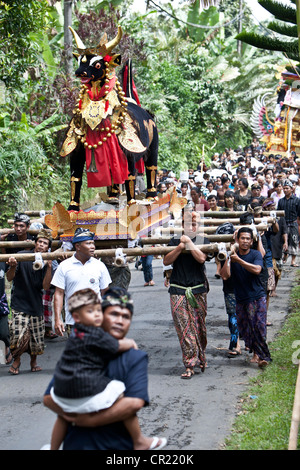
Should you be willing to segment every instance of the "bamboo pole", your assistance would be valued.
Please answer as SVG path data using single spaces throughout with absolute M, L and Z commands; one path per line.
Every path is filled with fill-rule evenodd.
M 158 236 L 141 238 L 140 241 L 142 245 L 149 244 L 165 244 L 169 242 L 171 238 L 171 234 L 175 235 L 183 233 L 183 229 L 179 227 L 176 228 L 162 229 L 161 234 L 170 234 L 170 236 L 164 236 L 160 237 Z M 201 231 L 196 235 L 203 236 L 214 242 L 231 241 L 234 237 L 231 235 L 219 235 L 214 233 L 218 227 L 205 227 L 203 231 Z M 31 240 L 25 240 L 23 241 L 0 241 L 0 249 L 10 248 L 21 249 L 31 249 L 35 247 L 35 241 Z M 105 248 L 112 245 L 122 245 L 127 246 L 128 240 L 126 239 L 100 240 L 95 240 L 95 245 Z M 62 246 L 62 240 L 52 240 L 52 248 L 56 248 Z M 264 231 L 268 229 L 268 225 L 262 225 L 264 224 L 255 226 L 258 231 Z M 235 229 L 236 230 L 243 226 L 236 226 Z M 252 227 L 249 224 L 248 227 Z
M 200 223 L 201 226 L 201 224 L 208 225 L 212 224 L 213 225 L 221 225 L 224 223 L 224 219 L 220 219 L 214 218 L 212 220 L 206 219 L 202 219 Z M 228 218 L 226 221 L 226 223 L 231 223 L 233 224 L 237 222 L 237 219 L 235 218 Z M 276 220 L 272 217 L 267 217 L 265 218 L 267 223 L 274 223 L 274 220 Z M 257 224 L 261 223 L 263 219 L 261 218 L 254 218 L 254 223 Z
M 288 450 L 297 450 L 298 434 L 300 418 L 300 363 L 299 361 L 297 380 L 296 382 L 295 393 L 291 424 L 290 431 Z
M 3 248 L 10 248 L 23 249 L 21 248 L 27 249 L 31 249 L 35 247 L 35 241 L 31 240 L 23 241 L 0 241 L 0 249 Z M 62 242 L 59 240 L 53 240 L 52 243 L 52 247 L 57 247 L 61 246 Z
M 206 217 L 217 217 L 222 218 L 235 217 L 239 217 L 243 214 L 244 214 L 248 211 L 211 211 L 213 212 L 207 211 L 197 211 L 201 216 Z M 43 212 L 41 211 L 24 211 L 25 214 L 29 216 L 35 216 L 40 217 L 40 212 Z M 277 209 L 276 213 L 277 217 L 284 217 L 285 213 L 285 211 L 278 211 Z M 263 211 L 262 214 L 264 216 L 268 216 L 270 215 L 270 211 Z M 50 211 L 42 211 L 46 214 L 53 214 L 52 210 L 48 210 Z
M 40 219 L 36 219 L 30 220 L 30 224 L 36 223 L 40 223 L 44 225 L 45 225 L 45 219 L 43 218 L 38 218 Z M 12 225 L 14 224 L 14 219 L 8 219 L 7 222 L 7 224 Z
M 201 217 L 207 217 L 224 218 L 226 219 L 230 217 L 235 218 L 237 218 L 246 213 L 248 212 L 246 211 L 197 211 L 198 215 L 199 213 Z M 285 215 L 285 211 L 280 211 L 276 210 L 274 211 L 262 211 L 261 213 L 263 217 L 270 216 L 271 212 L 275 212 L 277 217 L 284 217 Z
M 3 234 L 9 234 L 13 233 L 14 235 L 15 231 L 14 228 L 3 228 L 5 229 L 0 229 L 0 235 Z M 39 230 L 34 230 L 31 229 L 27 230 L 27 233 L 34 235 L 36 235 L 41 231 Z M 58 231 L 59 234 L 63 234 L 64 233 L 63 230 Z M 51 233 L 51 229 L 43 229 L 45 230 L 50 233 Z
M 143 248 L 139 247 L 133 248 L 124 248 L 123 253 L 128 256 L 136 256 L 159 255 L 163 255 L 167 254 L 177 247 L 157 246 L 159 247 L 151 247 Z M 18 261 L 35 261 L 35 252 L 31 253 L 21 253 L 0 255 L 0 262 L 7 262 L 10 257 L 14 257 Z M 42 259 L 45 260 L 54 260 L 59 258 L 63 255 L 64 258 L 68 258 L 72 256 L 76 251 L 68 251 L 64 252 L 60 251 L 56 251 L 54 252 L 41 253 Z M 199 249 L 205 253 L 211 253 L 218 252 L 218 243 L 213 243 L 211 244 L 206 244 L 196 245 L 198 249 Z M 105 249 L 103 250 L 95 250 L 94 255 L 96 257 L 115 257 L 116 249 Z M 228 251 L 230 250 L 230 245 L 229 243 L 225 246 Z M 184 253 L 189 253 L 191 250 L 183 250 Z
M 3 248 L 14 248 L 18 249 L 18 250 L 23 248 L 27 249 L 31 249 L 35 247 L 35 241 L 33 240 L 26 240 L 24 241 L 0 241 L 0 249 Z M 127 247 L 128 240 L 126 239 L 116 239 L 112 240 L 94 240 L 96 246 L 101 246 L 105 248 L 107 247 L 111 247 L 111 245 L 126 245 Z M 62 244 L 62 240 L 53 240 L 52 243 L 52 248 L 56 248 L 61 246 Z
M 184 229 L 181 227 L 169 227 L 165 228 L 165 227 L 159 230 L 162 235 L 169 234 L 177 234 L 184 233 Z M 203 230 L 199 229 L 199 234 L 207 235 L 211 234 L 215 234 L 216 230 L 220 227 L 219 226 L 215 226 L 213 227 L 203 227 Z M 259 225 L 255 225 L 256 230 L 259 231 L 264 231 L 268 229 L 269 225 L 267 224 L 257 224 Z M 250 228 L 254 226 L 250 225 L 235 225 L 233 230 L 237 230 L 243 227 L 248 227 Z
M 41 212 L 45 213 L 46 215 L 49 214 L 53 214 L 52 210 L 46 210 L 36 211 L 32 211 L 28 210 L 30 211 L 24 211 L 23 213 L 29 216 L 29 217 L 33 217 L 37 216 L 40 217 Z
M 213 234 L 199 233 L 196 235 L 200 237 L 202 236 L 206 238 L 211 242 L 214 243 L 229 242 L 233 242 L 234 238 L 233 234 L 225 234 L 219 235 Z M 146 238 L 142 238 L 140 241 L 141 245 L 158 244 L 168 244 L 170 241 L 172 237 L 157 237 L 153 238 L 150 237 Z

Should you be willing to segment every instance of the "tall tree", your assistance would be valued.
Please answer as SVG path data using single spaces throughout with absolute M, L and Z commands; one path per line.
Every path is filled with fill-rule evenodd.
M 298 0 L 289 0 L 290 4 L 285 5 L 274 0 L 258 0 L 259 4 L 272 14 L 274 15 L 275 19 L 268 24 L 264 34 L 259 34 L 255 32 L 248 32 L 244 31 L 237 36 L 238 40 L 259 48 L 271 51 L 278 51 L 282 52 L 290 59 L 300 61 L 300 56 L 298 40 L 297 15 L 297 10 Z
M 73 65 L 72 44 L 72 34 L 68 26 L 72 26 L 72 0 L 64 0 L 64 45 L 65 63 L 65 67 L 66 75 L 70 77 L 73 73 Z

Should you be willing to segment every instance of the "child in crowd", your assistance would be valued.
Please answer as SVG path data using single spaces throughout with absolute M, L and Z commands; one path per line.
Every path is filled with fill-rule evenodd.
M 112 380 L 105 375 L 105 369 L 109 360 L 117 354 L 133 348 L 138 349 L 133 339 L 116 339 L 101 328 L 103 317 L 99 296 L 92 289 L 84 289 L 74 293 L 69 299 L 68 305 L 75 322 L 74 327 L 61 358 L 57 364 L 54 376 L 54 386 L 51 390 L 51 395 L 54 401 L 67 413 L 89 413 L 108 408 L 117 400 L 122 397 L 125 389 L 123 382 Z M 136 415 L 125 420 L 124 423 L 133 440 L 134 449 L 149 449 L 149 440 L 141 434 L 137 416 Z M 53 429 L 51 443 L 51 450 L 58 450 L 66 434 L 68 423 L 59 415 Z

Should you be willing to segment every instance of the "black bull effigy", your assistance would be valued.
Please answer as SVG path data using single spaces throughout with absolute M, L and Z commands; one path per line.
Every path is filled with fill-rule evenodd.
M 155 122 L 150 114 L 141 107 L 132 77 L 131 60 L 127 61 L 122 70 L 122 87 L 116 76 L 115 70 L 121 61 L 120 54 L 113 54 L 113 50 L 119 43 L 122 36 L 122 30 L 119 25 L 117 37 L 109 42 L 105 33 L 97 47 L 86 48 L 76 32 L 70 27 L 77 46 L 77 53 L 72 53 L 78 60 L 78 69 L 74 72 L 81 80 L 81 88 L 75 109 L 60 153 L 62 157 L 70 156 L 71 184 L 71 200 L 68 210 L 78 211 L 80 207 L 80 194 L 84 165 L 86 165 L 88 187 L 111 187 L 109 196 L 117 196 L 119 191 L 118 185 L 125 183 L 126 194 L 128 203 L 135 198 L 135 177 L 136 171 L 143 173 L 146 165 L 147 192 L 146 197 L 156 197 L 156 180 L 158 145 L 158 134 Z

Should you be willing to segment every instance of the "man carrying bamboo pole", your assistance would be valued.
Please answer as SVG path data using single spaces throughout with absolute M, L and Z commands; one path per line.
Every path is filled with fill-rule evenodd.
M 32 372 L 37 372 L 42 369 L 37 365 L 37 356 L 44 353 L 44 339 L 45 329 L 42 299 L 43 289 L 49 289 L 52 276 L 52 261 L 47 261 L 41 264 L 41 269 L 34 269 L 33 261 L 26 261 L 18 263 L 14 256 L 11 256 L 8 261 L 9 268 L 6 274 L 8 281 L 13 281 L 13 286 L 11 298 L 12 321 L 10 327 L 10 347 L 13 358 L 13 362 L 9 370 L 12 375 L 18 375 L 20 367 L 22 354 L 27 351 L 30 355 L 30 366 Z M 41 253 L 46 253 L 51 245 L 51 237 L 45 230 L 41 230 L 36 237 L 35 248 L 31 251 L 36 254 Z
M 251 229 L 247 227 L 242 227 L 237 234 L 238 251 L 232 250 L 230 256 L 221 269 L 221 275 L 223 280 L 227 280 L 232 275 L 236 299 L 236 309 L 238 328 L 241 337 L 245 342 L 245 346 L 254 354 L 250 362 L 257 363 L 261 367 L 266 366 L 271 360 L 270 354 L 266 340 L 266 324 L 267 312 L 266 293 L 259 277 L 261 271 L 263 266 L 263 259 L 260 251 L 251 249 L 253 242 L 253 233 Z
M 165 266 L 173 265 L 169 289 L 171 305 L 171 310 L 176 330 L 182 351 L 183 362 L 186 370 L 181 376 L 182 379 L 191 379 L 194 374 L 194 367 L 199 365 L 203 373 L 206 366 L 206 358 L 205 351 L 207 343 L 206 326 L 205 322 L 207 311 L 207 301 L 208 283 L 206 278 L 204 264 L 207 258 L 208 254 L 199 249 L 194 243 L 196 238 L 200 217 L 196 212 L 186 211 L 182 211 L 184 234 L 179 238 L 172 238 L 169 245 L 176 247 L 172 251 L 165 256 L 163 262 Z M 189 253 L 183 253 L 184 250 L 189 250 Z M 204 243 L 209 242 L 205 238 Z
M 4 234 L 1 236 L 1 240 L 12 241 L 24 241 L 28 240 L 30 241 L 35 239 L 28 231 L 30 224 L 30 217 L 23 213 L 15 213 L 14 220 L 14 233 Z M 7 254 L 11 254 L 21 250 L 22 249 L 10 248 L 6 248 L 5 250 Z

